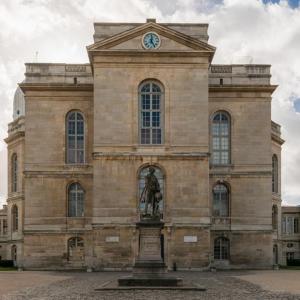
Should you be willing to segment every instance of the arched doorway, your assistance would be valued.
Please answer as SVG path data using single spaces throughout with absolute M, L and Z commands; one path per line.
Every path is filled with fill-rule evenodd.
M 11 250 L 11 258 L 13 261 L 14 266 L 18 265 L 17 264 L 17 247 L 16 245 L 12 245 Z
M 278 265 L 278 247 L 277 245 L 273 245 L 273 263 L 274 265 Z

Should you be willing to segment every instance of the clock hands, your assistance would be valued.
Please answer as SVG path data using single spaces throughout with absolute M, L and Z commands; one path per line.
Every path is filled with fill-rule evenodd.
M 153 46 L 154 48 L 155 46 L 155 45 L 153 41 L 153 37 L 154 36 L 150 35 L 150 39 L 151 43 Z
M 158 47 L 159 43 L 159 38 L 156 34 L 152 33 L 149 33 L 144 36 L 144 42 L 143 42 L 146 49 L 152 49 L 150 48 L 154 49 Z

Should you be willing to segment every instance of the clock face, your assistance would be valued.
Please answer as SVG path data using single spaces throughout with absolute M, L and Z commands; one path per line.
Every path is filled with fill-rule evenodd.
M 143 37 L 142 43 L 143 43 L 144 48 L 149 49 L 155 49 L 159 47 L 160 45 L 160 39 L 158 35 L 156 33 L 152 32 L 147 32 Z

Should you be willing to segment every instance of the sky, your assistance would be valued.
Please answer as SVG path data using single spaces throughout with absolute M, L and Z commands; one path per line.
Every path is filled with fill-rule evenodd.
M 5 203 L 7 192 L 7 158 L 6 145 L 3 140 L 7 135 L 7 124 L 12 121 L 13 97 L 17 84 L 24 79 L 24 62 L 51 62 L 82 63 L 89 62 L 85 47 L 93 43 L 93 22 L 145 22 L 146 18 L 156 18 L 158 22 L 188 22 L 209 23 L 209 43 L 217 48 L 213 63 L 227 64 L 236 63 L 260 63 L 272 65 L 272 84 L 279 84 L 278 88 L 273 95 L 272 106 L 272 119 L 282 125 L 282 137 L 286 140 L 282 153 L 282 197 L 284 205 L 300 205 L 300 53 L 300 15 L 299 0 L 161 0 L 20 0 L 0 0 L 0 172 L 0 205 Z

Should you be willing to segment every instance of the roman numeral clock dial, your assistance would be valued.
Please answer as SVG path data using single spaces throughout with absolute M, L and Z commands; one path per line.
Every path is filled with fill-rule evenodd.
M 145 34 L 142 39 L 142 44 L 145 49 L 155 49 L 159 48 L 161 41 L 160 42 L 160 37 L 155 33 L 153 32 L 149 32 Z

